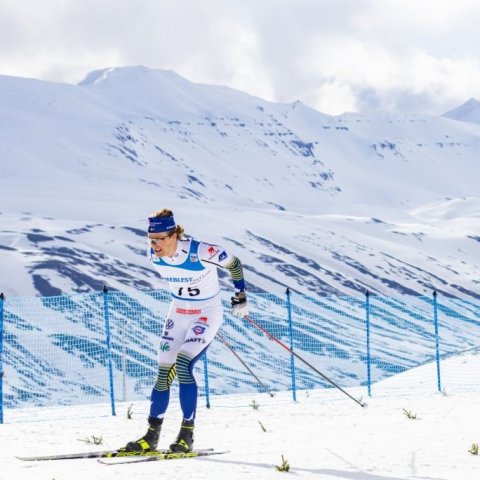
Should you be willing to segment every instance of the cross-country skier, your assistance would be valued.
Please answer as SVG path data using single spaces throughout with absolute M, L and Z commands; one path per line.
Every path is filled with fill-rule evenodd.
M 193 373 L 195 363 L 211 344 L 223 320 L 223 310 L 221 302 L 217 268 L 228 269 L 232 277 L 235 290 L 232 300 L 231 314 L 241 317 L 247 315 L 248 311 L 242 265 L 239 259 L 222 247 L 193 239 L 184 239 L 184 228 L 176 224 L 171 210 L 164 209 L 149 216 L 148 235 L 150 245 L 148 257 L 163 279 L 167 281 L 172 295 L 172 301 L 164 323 L 158 358 L 158 374 L 151 396 L 151 403 L 146 434 L 138 440 L 129 442 L 124 449 L 128 451 L 149 451 L 157 448 L 161 427 L 169 402 L 170 386 L 175 376 L 178 377 L 180 402 L 183 418 L 180 430 L 176 439 L 170 446 L 171 450 L 177 452 L 189 452 L 193 446 L 193 433 L 197 402 L 197 386 Z

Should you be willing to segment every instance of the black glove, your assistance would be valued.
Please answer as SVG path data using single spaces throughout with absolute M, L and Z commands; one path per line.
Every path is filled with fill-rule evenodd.
M 238 317 L 244 318 L 249 312 L 245 290 L 241 292 L 237 292 L 231 299 L 231 314 Z

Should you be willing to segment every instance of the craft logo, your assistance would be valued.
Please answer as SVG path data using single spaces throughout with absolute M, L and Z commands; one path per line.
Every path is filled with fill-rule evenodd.
M 171 351 L 170 350 L 170 346 L 169 344 L 165 342 L 161 342 L 160 347 L 160 351 L 165 352 Z
M 227 258 L 228 254 L 224 251 L 221 254 L 220 252 L 219 258 L 220 263 L 222 261 L 226 258 Z
M 185 343 L 200 343 L 205 344 L 206 342 L 206 340 L 202 338 L 198 338 L 199 337 L 195 338 L 189 338 L 185 340 Z
M 192 329 L 195 334 L 196 335 L 200 335 L 204 333 L 205 331 L 205 327 L 203 326 L 197 325 Z
M 168 318 L 165 325 L 166 329 L 170 329 L 169 330 L 173 328 L 174 326 L 174 324 L 173 320 L 169 319 Z

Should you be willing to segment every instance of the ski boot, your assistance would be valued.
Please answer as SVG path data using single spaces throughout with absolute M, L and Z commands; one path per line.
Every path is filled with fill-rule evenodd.
M 147 432 L 143 437 L 135 441 L 129 442 L 127 444 L 124 448 L 120 449 L 123 451 L 130 452 L 144 452 L 155 451 L 157 447 L 159 439 L 160 432 L 163 419 L 153 418 L 155 417 L 149 417 L 148 422 L 149 424 Z
M 170 450 L 174 452 L 190 452 L 193 448 L 193 444 L 194 438 L 193 434 L 194 426 L 194 420 L 183 420 L 179 433 L 174 443 L 170 444 Z

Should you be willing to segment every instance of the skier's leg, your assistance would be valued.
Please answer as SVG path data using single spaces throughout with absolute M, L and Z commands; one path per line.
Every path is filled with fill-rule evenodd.
M 161 427 L 165 413 L 168 407 L 170 396 L 170 387 L 176 373 L 175 359 L 185 337 L 188 324 L 185 319 L 176 317 L 174 306 L 171 305 L 166 319 L 164 323 L 158 357 L 158 372 L 156 382 L 152 390 L 147 433 L 141 438 L 126 445 L 125 450 L 130 451 L 144 451 L 155 450 L 158 444 Z
M 192 449 L 193 445 L 193 430 L 197 407 L 198 389 L 193 372 L 195 364 L 201 357 L 213 340 L 220 326 L 223 319 L 223 311 L 220 302 L 216 302 L 214 305 L 207 308 L 202 308 L 201 314 L 193 319 L 188 330 L 185 340 L 178 353 L 176 363 L 176 367 L 179 384 L 179 393 L 180 401 L 183 417 L 181 428 L 176 440 L 169 447 L 175 451 L 188 451 Z

